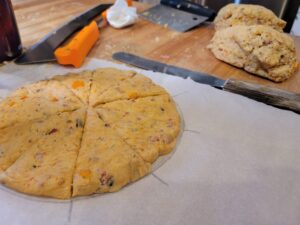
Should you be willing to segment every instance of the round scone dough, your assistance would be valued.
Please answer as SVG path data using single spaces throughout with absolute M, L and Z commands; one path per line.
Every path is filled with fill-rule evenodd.
M 0 103 L 0 182 L 8 187 L 18 191 L 32 195 L 66 199 L 76 196 L 90 195 L 96 193 L 115 192 L 127 184 L 135 181 L 147 175 L 151 170 L 151 166 L 159 156 L 169 153 L 175 147 L 177 138 L 180 131 L 180 117 L 177 111 L 176 106 L 169 94 L 161 87 L 153 83 L 149 78 L 131 71 L 122 71 L 110 68 L 105 68 L 92 71 L 85 71 L 78 74 L 69 74 L 27 85 L 17 90 Z
M 264 7 L 259 5 L 243 4 L 228 4 L 219 11 L 214 21 L 216 31 L 217 30 L 238 25 L 264 25 L 269 26 L 279 31 L 282 31 L 286 24 L 286 22 L 277 17 L 272 11 Z
M 280 82 L 285 80 L 292 76 L 296 71 L 299 64 L 296 57 L 296 52 L 294 43 L 291 37 L 281 32 L 276 31 L 270 27 L 261 25 L 254 25 L 252 26 L 235 26 L 216 31 L 216 32 L 208 47 L 212 52 L 216 58 L 240 68 L 242 68 L 251 73 L 258 75 L 276 82 Z

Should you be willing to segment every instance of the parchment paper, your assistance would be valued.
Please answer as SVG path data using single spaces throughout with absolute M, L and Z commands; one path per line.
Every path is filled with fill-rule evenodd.
M 182 138 L 174 155 L 161 167 L 151 174 L 137 182 L 124 188 L 119 192 L 86 198 L 77 198 L 67 201 L 59 201 L 27 196 L 0 186 L 0 224 L 10 225 L 15 224 L 29 225 L 42 224 L 71 224 L 86 225 L 103 224 L 136 225 L 140 224 L 159 225 L 186 225 L 300 225 L 300 116 L 292 112 L 277 109 L 255 101 L 186 80 L 168 75 L 135 69 L 164 87 L 169 91 L 181 110 L 185 124 Z M 51 64 L 20 66 L 10 64 L 0 67 L 0 96 L 3 97 L 13 89 L 26 83 L 77 70 Z M 91 59 L 80 70 L 102 67 L 113 67 L 125 69 L 134 69 L 106 61 Z

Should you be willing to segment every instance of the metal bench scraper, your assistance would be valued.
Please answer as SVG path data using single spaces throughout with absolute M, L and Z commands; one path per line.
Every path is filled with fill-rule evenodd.
M 154 23 L 159 24 L 163 26 L 168 27 L 179 32 L 184 32 L 189 30 L 197 26 L 206 21 L 211 21 L 215 16 L 215 11 L 211 9 L 205 7 L 188 1 L 180 0 L 161 0 L 160 4 L 157 5 L 145 11 L 140 14 L 141 17 Z

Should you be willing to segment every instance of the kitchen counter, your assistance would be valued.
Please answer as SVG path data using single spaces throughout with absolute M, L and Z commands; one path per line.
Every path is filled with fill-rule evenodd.
M 76 198 L 64 201 L 23 195 L 0 185 L 0 224 L 19 225 L 55 225 L 59 224 L 72 225 L 112 224 L 117 225 L 134 225 L 143 224 L 162 225 L 202 224 L 209 225 L 232 225 L 251 224 L 268 225 L 273 224 L 298 225 L 300 220 L 299 208 L 300 190 L 300 160 L 299 141 L 300 119 L 299 115 L 286 110 L 281 110 L 237 95 L 173 76 L 135 69 L 153 80 L 167 90 L 174 99 L 179 110 L 183 121 L 182 132 L 176 149 L 163 160 L 167 160 L 165 164 L 144 178 L 115 193 Z M 112 53 L 119 50 L 128 51 L 151 58 L 195 70 L 210 72 L 220 76 L 233 77 L 299 92 L 299 73 L 287 82 L 278 85 L 256 77 L 216 60 L 205 47 L 214 32 L 211 25 L 202 26 L 190 32 L 181 34 L 141 20 L 136 24 L 128 29 L 116 30 L 108 27 L 103 30 L 100 40 L 90 54 L 94 58 L 87 60 L 80 70 L 90 70 L 107 66 L 128 70 L 126 66 L 110 62 Z M 56 0 L 49 2 L 42 0 L 14 0 L 24 45 L 29 46 L 47 33 L 77 14 L 96 4 L 97 0 Z M 64 74 L 72 70 L 68 67 L 64 67 L 54 64 L 44 64 L 24 66 L 9 63 L 2 66 L 0 72 L 0 82 L 13 89 L 26 83 L 48 78 L 55 74 Z M 0 97 L 6 96 L 5 90 L 0 89 Z M 141 11 L 146 5 L 137 4 Z M 298 53 L 300 44 L 297 38 Z
M 292 78 L 282 83 L 275 83 L 259 77 L 251 75 L 244 71 L 222 62 L 214 58 L 214 57 L 206 47 L 214 32 L 213 25 L 207 23 L 185 33 L 179 33 L 162 26 L 157 25 L 141 19 L 137 23 L 130 27 L 118 30 L 108 26 L 104 28 L 100 31 L 100 38 L 88 56 L 103 59 L 112 60 L 112 53 L 119 51 L 124 51 L 136 54 L 147 58 L 197 71 L 213 74 L 221 78 L 230 78 L 247 81 L 273 87 L 280 88 L 295 92 L 300 93 L 300 68 Z M 16 0 L 13 2 L 22 40 L 24 47 L 27 47 L 35 43 L 46 34 L 74 17 L 100 2 L 99 0 L 66 0 L 62 1 L 58 0 L 49 1 L 43 0 Z M 296 44 L 298 58 L 300 61 L 300 37 L 293 36 Z M 133 2 L 140 12 L 150 6 L 143 3 Z

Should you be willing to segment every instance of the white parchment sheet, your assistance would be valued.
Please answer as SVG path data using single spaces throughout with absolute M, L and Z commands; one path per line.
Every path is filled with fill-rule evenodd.
M 142 224 L 159 225 L 300 225 L 300 116 L 292 112 L 277 109 L 248 99 L 187 80 L 163 74 L 137 70 L 139 72 L 151 78 L 170 92 L 182 113 L 185 125 L 181 140 L 173 156 L 162 166 L 151 174 L 137 182 L 124 188 L 118 192 L 84 198 L 77 198 L 67 201 L 60 201 L 22 195 L 0 185 L 0 224 L 7 225 L 19 224 L 28 225 L 52 224 L 56 225 L 65 224 L 88 225 L 100 224 L 111 225 L 138 225 Z M 52 64 L 25 66 L 17 66 L 12 63 L 0 67 L 0 94 L 3 98 L 11 90 L 26 83 L 77 70 Z M 102 67 L 113 67 L 125 69 L 134 69 L 111 62 L 91 59 L 80 70 Z

